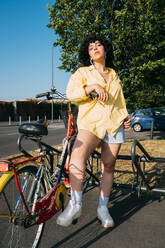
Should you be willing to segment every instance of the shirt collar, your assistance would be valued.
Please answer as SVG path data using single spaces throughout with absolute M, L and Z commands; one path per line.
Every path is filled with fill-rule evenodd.
M 91 71 L 95 69 L 95 66 L 94 65 L 90 65 L 89 67 L 89 71 Z M 110 70 L 110 68 L 106 68 L 109 70 Z
M 94 65 L 90 65 L 89 68 L 90 71 L 93 71 L 91 70 L 95 69 Z

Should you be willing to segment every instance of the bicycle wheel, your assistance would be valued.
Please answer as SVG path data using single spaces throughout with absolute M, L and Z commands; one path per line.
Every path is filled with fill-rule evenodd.
M 2 192 L 0 194 L 0 247 L 3 248 L 9 248 L 7 247 L 14 248 L 18 247 L 21 248 L 26 247 L 33 248 L 37 247 L 39 243 L 44 225 L 43 223 L 39 225 L 35 224 L 32 226 L 26 228 L 24 219 L 21 217 L 27 215 L 27 212 L 24 205 L 17 188 L 14 176 L 14 172 L 11 177 L 8 181 L 3 188 Z M 34 181 L 37 168 L 33 165 L 27 166 L 22 168 L 17 172 L 19 184 L 24 196 L 26 202 L 27 200 L 32 183 Z M 40 186 L 38 198 L 40 198 L 45 192 L 44 186 L 42 183 Z M 30 211 L 32 206 L 31 199 L 27 204 Z M 17 219 L 12 218 L 12 216 L 18 216 Z M 4 216 L 2 219 L 2 215 Z

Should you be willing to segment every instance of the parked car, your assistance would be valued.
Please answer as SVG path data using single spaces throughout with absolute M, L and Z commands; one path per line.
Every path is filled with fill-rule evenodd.
M 131 126 L 135 132 L 139 132 L 143 130 L 151 129 L 153 124 L 153 128 L 156 130 L 161 130 L 165 129 L 165 110 L 157 108 L 151 108 L 149 109 L 141 109 L 134 111 L 131 115 L 131 117 L 134 117 L 131 122 Z

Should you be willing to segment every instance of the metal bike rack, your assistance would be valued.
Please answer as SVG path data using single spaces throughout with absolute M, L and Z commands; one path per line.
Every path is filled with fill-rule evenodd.
M 140 185 L 137 187 L 139 188 L 138 190 L 142 192 L 146 192 L 157 193 L 157 194 L 165 196 L 165 188 L 159 188 L 151 187 L 144 174 L 141 168 L 141 163 L 142 161 L 144 165 L 147 161 L 147 163 L 156 162 L 161 163 L 165 163 L 165 158 L 161 158 L 157 157 L 158 158 L 152 157 L 151 157 L 140 143 L 139 141 L 135 140 L 134 141 L 132 145 L 131 151 L 131 155 L 132 163 L 135 167 L 142 180 L 143 183 L 144 181 L 144 186 Z M 138 147 L 141 151 L 143 154 L 143 156 L 138 156 L 140 155 L 136 154 L 136 147 Z
M 165 158 L 159 158 L 151 157 L 140 143 L 136 140 L 134 140 L 131 149 L 131 155 L 118 155 L 117 159 L 121 160 L 125 160 L 132 161 L 132 165 L 134 176 L 135 178 L 136 176 L 136 181 L 134 180 L 135 181 L 131 184 L 119 183 L 113 183 L 113 188 L 122 189 L 133 191 L 137 191 L 138 192 L 138 196 L 140 196 L 142 192 L 154 193 L 159 195 L 161 196 L 165 196 L 165 188 L 161 188 L 151 187 L 145 175 L 144 171 L 141 167 L 141 163 L 143 163 L 143 167 L 145 168 L 145 163 L 157 162 L 160 163 L 165 163 Z M 92 157 L 97 160 L 101 160 L 101 154 L 97 151 L 92 152 Z M 98 178 L 96 178 L 87 168 L 87 172 L 97 183 L 99 182 Z M 137 146 L 140 149 L 143 154 L 142 156 L 136 154 L 136 150 Z M 138 178 L 137 180 L 138 176 L 140 176 L 141 180 L 139 183 Z

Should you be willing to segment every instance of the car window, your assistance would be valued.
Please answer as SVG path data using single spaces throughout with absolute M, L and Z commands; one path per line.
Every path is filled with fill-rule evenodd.
M 161 116 L 159 115 L 164 116 L 165 116 L 165 111 L 163 110 L 155 110 L 154 113 L 155 116 Z

